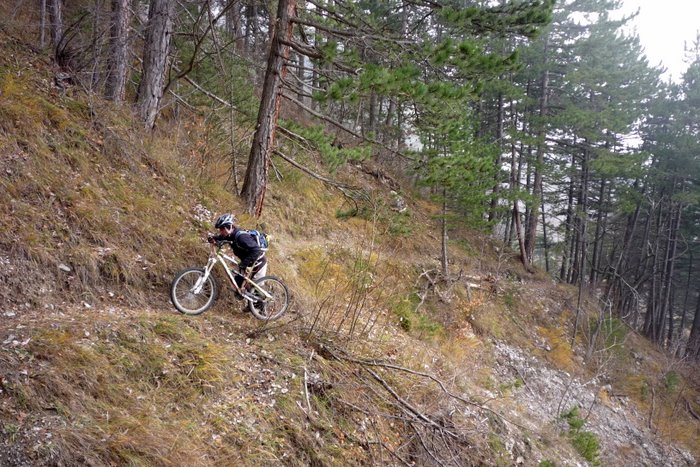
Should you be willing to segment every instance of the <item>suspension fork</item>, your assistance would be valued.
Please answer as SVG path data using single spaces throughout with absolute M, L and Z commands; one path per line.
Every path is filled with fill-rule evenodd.
M 193 287 L 191 291 L 195 294 L 199 294 L 204 284 L 209 277 L 212 269 L 218 260 L 216 257 L 210 257 L 204 269 L 204 275 L 199 278 Z

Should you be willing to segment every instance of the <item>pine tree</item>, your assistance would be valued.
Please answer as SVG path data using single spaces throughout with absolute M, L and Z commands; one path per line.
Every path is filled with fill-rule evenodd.
M 128 0 L 112 0 L 112 15 L 109 41 L 110 41 L 105 89 L 105 98 L 115 101 L 123 101 L 125 97 L 125 93 L 128 70 L 128 42 L 130 17 Z
M 140 116 L 147 128 L 152 128 L 157 117 L 160 103 L 165 87 L 165 76 L 172 34 L 174 10 L 174 2 L 170 0 L 150 0 L 149 12 L 144 43 L 143 60 L 143 71 L 137 94 L 137 102 Z
M 402 124 L 414 127 L 421 135 L 429 128 L 423 122 L 429 120 L 441 107 L 446 108 L 457 98 L 471 94 L 475 96 L 483 81 L 497 77 L 498 73 L 515 63 L 515 55 L 486 53 L 482 36 L 533 35 L 539 25 L 546 23 L 553 1 L 533 1 L 509 3 L 493 7 L 458 7 L 449 2 L 441 4 L 406 2 L 306 2 L 314 7 L 302 10 L 292 20 L 299 32 L 283 44 L 292 48 L 297 55 L 306 57 L 313 67 L 312 82 L 283 80 L 284 87 L 291 92 L 282 93 L 285 100 L 354 138 L 353 146 L 367 142 L 386 148 L 376 136 L 379 121 L 393 121 L 388 111 L 392 106 L 384 103 L 394 102 L 393 107 L 412 108 L 412 112 L 404 112 L 401 116 Z M 315 91 L 309 96 L 317 102 L 316 110 L 293 97 L 308 94 L 307 87 Z M 249 207 L 255 205 L 255 212 L 260 212 L 260 205 L 247 192 L 245 196 Z M 412 19 L 420 20 L 413 30 L 405 30 Z M 319 145 L 318 141 L 306 141 L 306 144 Z M 386 14 L 393 11 L 401 15 Z M 267 184 L 265 178 L 258 183 Z M 307 63 L 297 59 L 296 63 Z

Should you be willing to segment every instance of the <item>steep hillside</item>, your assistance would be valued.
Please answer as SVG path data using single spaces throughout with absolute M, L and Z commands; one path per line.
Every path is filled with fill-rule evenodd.
M 241 216 L 243 226 L 262 224 L 273 236 L 270 271 L 284 278 L 293 294 L 293 308 L 282 321 L 264 324 L 252 319 L 225 288 L 216 306 L 198 318 L 179 315 L 169 303 L 168 286 L 175 272 L 185 266 L 204 264 L 208 252 L 203 238 L 218 212 L 241 212 L 240 200 L 230 192 L 228 162 L 207 148 L 205 124 L 193 114 L 186 125 L 164 119 L 154 134 L 142 131 L 127 108 L 116 108 L 74 86 L 57 86 L 50 61 L 7 35 L 0 46 L 0 265 L 0 465 L 477 465 L 693 465 L 700 456 L 700 401 L 697 369 L 655 351 L 611 316 L 604 319 L 607 346 L 585 360 L 587 336 L 598 312 L 595 296 L 584 296 L 582 330 L 571 347 L 578 290 L 553 283 L 544 273 L 527 274 L 514 254 L 480 233 L 455 228 L 450 239 L 451 279 L 438 278 L 440 246 L 436 206 L 405 182 L 399 196 L 391 191 L 402 178 L 371 161 L 344 166 L 334 176 L 360 189 L 354 195 L 342 193 L 278 160 L 262 220 Z M 318 172 L 326 171 L 313 155 L 289 153 Z M 408 209 L 397 210 L 397 195 Z

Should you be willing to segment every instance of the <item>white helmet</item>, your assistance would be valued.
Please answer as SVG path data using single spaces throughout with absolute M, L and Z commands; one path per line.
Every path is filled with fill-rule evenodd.
M 219 216 L 215 223 L 215 228 L 218 229 L 226 227 L 226 228 L 230 227 L 234 224 L 235 220 L 234 216 L 230 213 L 226 213 Z

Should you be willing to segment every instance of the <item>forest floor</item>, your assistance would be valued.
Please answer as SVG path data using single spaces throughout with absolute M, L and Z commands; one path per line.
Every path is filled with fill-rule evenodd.
M 486 234 L 463 227 L 450 230 L 450 278 L 437 278 L 440 263 L 439 208 L 426 194 L 375 161 L 351 163 L 331 175 L 314 154 L 295 154 L 299 162 L 357 187 L 365 196 L 354 200 L 276 159 L 277 175 L 269 184 L 263 220 L 240 215 L 243 227 L 261 227 L 273 236 L 270 272 L 285 279 L 293 295 L 293 307 L 283 320 L 265 325 L 239 309 L 226 289 L 214 308 L 195 318 L 177 314 L 168 301 L 168 286 L 176 270 L 206 261 L 204 236 L 217 212 L 244 212 L 230 185 L 230 161 L 206 145 L 206 124 L 196 117 L 185 124 L 163 118 L 154 134 L 145 132 L 128 109 L 110 105 L 79 89 L 56 89 L 50 62 L 17 40 L 0 46 L 0 217 L 0 464 L 5 465 L 515 465 L 695 465 L 700 457 L 700 422 L 693 415 L 700 411 L 700 384 L 697 367 L 659 351 L 613 316 L 606 320 L 604 345 L 584 360 L 592 325 L 600 312 L 594 290 L 585 294 L 578 338 L 572 339 L 577 289 L 554 282 L 545 272 L 526 273 L 514 253 Z M 393 208 L 398 195 L 407 210 Z

